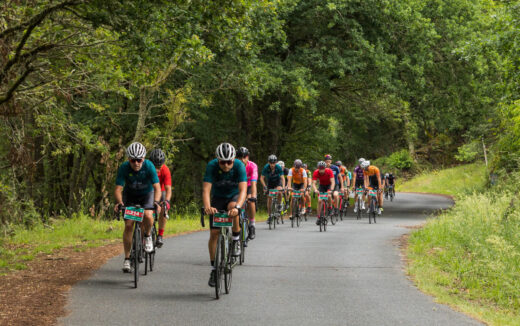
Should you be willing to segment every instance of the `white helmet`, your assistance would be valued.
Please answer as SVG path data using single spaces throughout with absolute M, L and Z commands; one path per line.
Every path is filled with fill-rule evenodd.
M 360 158 L 359 160 L 359 164 L 363 164 L 361 163 L 365 161 L 365 159 L 364 158 Z
M 385 177 L 389 177 L 389 173 L 387 173 L 386 172 Z
M 141 159 L 145 157 L 146 155 L 146 150 L 145 146 L 138 142 L 135 142 L 129 145 L 126 151 L 128 158 L 133 159 Z
M 285 167 L 285 163 L 282 161 L 278 161 L 278 163 L 277 164 L 281 166 L 283 169 Z
M 366 160 L 361 163 L 361 168 L 365 169 L 366 168 L 370 166 L 370 161 Z
M 236 151 L 232 144 L 226 143 L 222 143 L 217 147 L 216 152 L 216 156 L 218 160 L 226 161 L 233 160 L 234 160 L 236 155 Z

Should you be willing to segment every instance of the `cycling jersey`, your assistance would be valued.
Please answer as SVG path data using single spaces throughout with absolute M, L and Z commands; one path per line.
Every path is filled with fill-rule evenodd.
M 288 176 L 292 176 L 292 180 L 293 184 L 303 184 L 305 180 L 308 177 L 305 169 L 301 168 L 300 167 L 297 171 L 294 167 L 289 170 Z
M 246 172 L 248 183 L 247 185 L 250 186 L 252 182 L 257 182 L 258 180 L 258 169 L 257 165 L 253 162 L 252 161 L 248 161 L 248 162 L 245 168 L 246 168 Z
M 390 176 L 386 179 L 388 180 L 388 184 L 393 185 L 395 180 L 395 177 L 394 176 Z
M 323 174 L 320 174 L 319 169 L 316 169 L 313 173 L 313 180 L 319 180 L 320 185 L 331 185 L 331 183 L 330 179 L 334 177 L 333 171 L 331 169 L 327 168 L 325 168 L 325 170 Z
M 331 164 L 330 167 L 333 173 L 336 186 L 337 185 L 339 185 L 339 179 L 340 169 L 335 165 Z
M 267 180 L 269 185 L 270 184 L 275 184 L 280 181 L 280 177 L 283 176 L 283 169 L 277 163 L 275 166 L 274 172 L 271 168 L 269 164 L 266 164 L 262 170 L 262 174 Z
M 169 168 L 164 164 L 163 164 L 160 169 L 158 175 L 158 179 L 159 177 L 161 187 L 161 191 L 165 191 L 165 186 L 172 186 L 171 175 Z
M 145 159 L 140 170 L 138 171 L 133 170 L 128 160 L 119 167 L 116 180 L 116 185 L 124 187 L 124 193 L 134 196 L 143 196 L 154 190 L 152 184 L 159 183 L 159 179 L 155 167 L 151 161 Z
M 339 167 L 340 171 L 340 174 L 344 177 L 346 173 L 346 168 L 344 166 L 340 166 L 342 167 Z
M 232 198 L 240 193 L 238 186 L 240 182 L 247 182 L 247 176 L 244 164 L 239 159 L 235 159 L 232 169 L 225 173 L 219 166 L 218 159 L 214 159 L 207 164 L 206 170 L 203 181 L 206 182 L 212 183 L 212 196 L 222 198 Z
M 364 172 L 363 168 L 360 168 L 362 167 L 358 165 L 354 170 L 355 175 L 357 180 L 363 180 L 364 178 Z
M 380 176 L 380 171 L 376 166 L 370 165 L 372 166 L 369 166 L 367 171 L 364 171 L 364 175 L 368 176 L 369 178 L 369 182 L 371 187 L 375 188 L 379 186 L 378 179 L 377 177 Z

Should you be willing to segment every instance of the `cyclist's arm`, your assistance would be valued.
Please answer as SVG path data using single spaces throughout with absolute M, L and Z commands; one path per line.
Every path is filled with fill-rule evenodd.
M 237 202 L 237 206 L 238 204 L 241 208 L 242 207 L 246 199 L 247 195 L 247 182 L 240 182 L 238 186 L 239 188 L 239 196 Z
M 283 174 L 280 176 L 280 178 L 282 181 L 282 188 L 285 188 L 285 178 Z
M 343 177 L 340 173 L 338 176 L 339 186 L 340 184 L 340 190 L 343 190 Z
M 356 182 L 356 178 L 357 178 L 356 174 L 354 174 L 353 181 L 351 184 L 352 187 L 355 187 Z
M 261 175 L 260 180 L 261 183 L 264 188 L 266 188 L 265 179 L 264 175 Z
M 308 177 L 306 178 L 304 178 L 304 188 L 303 186 L 304 192 L 307 188 L 308 182 Z
M 154 192 L 154 201 L 156 202 L 160 202 L 162 195 L 161 186 L 160 188 L 160 183 L 155 183 L 153 184 Z
M 333 190 L 335 187 L 335 181 L 333 176 L 330 180 L 331 182 L 331 189 Z
M 165 195 L 165 199 L 169 202 L 171 200 L 172 192 L 172 186 L 170 185 L 165 185 L 165 190 L 166 194 Z
M 317 188 L 316 186 L 317 180 L 314 180 L 313 178 L 312 183 L 313 191 L 316 192 L 317 192 Z
M 207 182 L 203 182 L 203 191 L 202 195 L 203 205 L 207 213 L 211 205 L 210 195 L 212 187 L 212 183 Z
M 253 198 L 257 198 L 257 181 L 252 181 L 251 184 L 251 197 Z
M 117 185 L 116 185 L 115 189 L 114 194 L 116 201 L 117 204 L 123 204 L 122 194 L 123 192 L 123 186 Z
M 292 183 L 291 184 L 292 180 L 292 176 L 288 176 L 287 179 L 288 179 L 287 182 L 287 186 L 290 187 Z
M 382 188 L 382 183 L 380 174 L 377 175 L 378 180 L 378 184 L 380 189 Z
M 364 183 L 365 189 L 368 188 L 369 185 L 368 180 L 369 179 L 368 175 L 364 175 Z

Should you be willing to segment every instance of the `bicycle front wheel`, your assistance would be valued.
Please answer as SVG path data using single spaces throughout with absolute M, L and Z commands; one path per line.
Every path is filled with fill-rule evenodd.
M 226 256 L 224 272 L 224 278 L 225 290 L 226 294 L 229 294 L 231 287 L 232 275 L 233 255 L 232 257 L 230 248 L 232 247 L 232 243 L 230 240 L 227 247 L 228 249 L 226 253 Z
M 142 243 L 141 230 L 138 224 L 136 222 L 135 224 L 133 238 L 132 247 L 133 255 L 134 277 L 134 288 L 137 288 L 138 283 L 139 279 L 139 273 L 140 257 L 142 249 L 141 250 Z
M 222 286 L 223 268 L 222 262 L 224 249 L 222 245 L 222 241 L 223 236 L 219 234 L 219 237 L 217 241 L 217 245 L 215 255 L 214 268 L 215 266 L 215 291 L 216 299 L 220 298 Z

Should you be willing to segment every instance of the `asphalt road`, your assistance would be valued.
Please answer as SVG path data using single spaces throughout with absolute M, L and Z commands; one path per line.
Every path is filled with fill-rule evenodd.
M 257 238 L 248 246 L 245 265 L 234 268 L 231 293 L 218 300 L 214 300 L 214 290 L 207 285 L 210 270 L 207 249 L 208 231 L 168 239 L 157 255 L 156 268 L 151 275 L 141 277 L 138 290 L 131 288 L 131 274 L 123 274 L 121 270 L 123 259 L 122 255 L 112 259 L 90 278 L 77 284 L 71 291 L 66 309 L 71 313 L 58 322 L 63 325 L 314 325 L 480 325 L 480 323 L 443 305 L 434 303 L 432 298 L 418 291 L 404 273 L 398 243 L 399 236 L 410 231 L 406 226 L 420 225 L 432 211 L 453 205 L 450 200 L 439 196 L 399 193 L 393 203 L 386 203 L 384 213 L 376 225 L 369 225 L 367 219 L 358 221 L 351 217 L 335 226 L 329 226 L 326 233 L 320 233 L 314 218 L 298 229 L 292 229 L 287 223 L 269 231 L 265 222 L 257 224 Z

